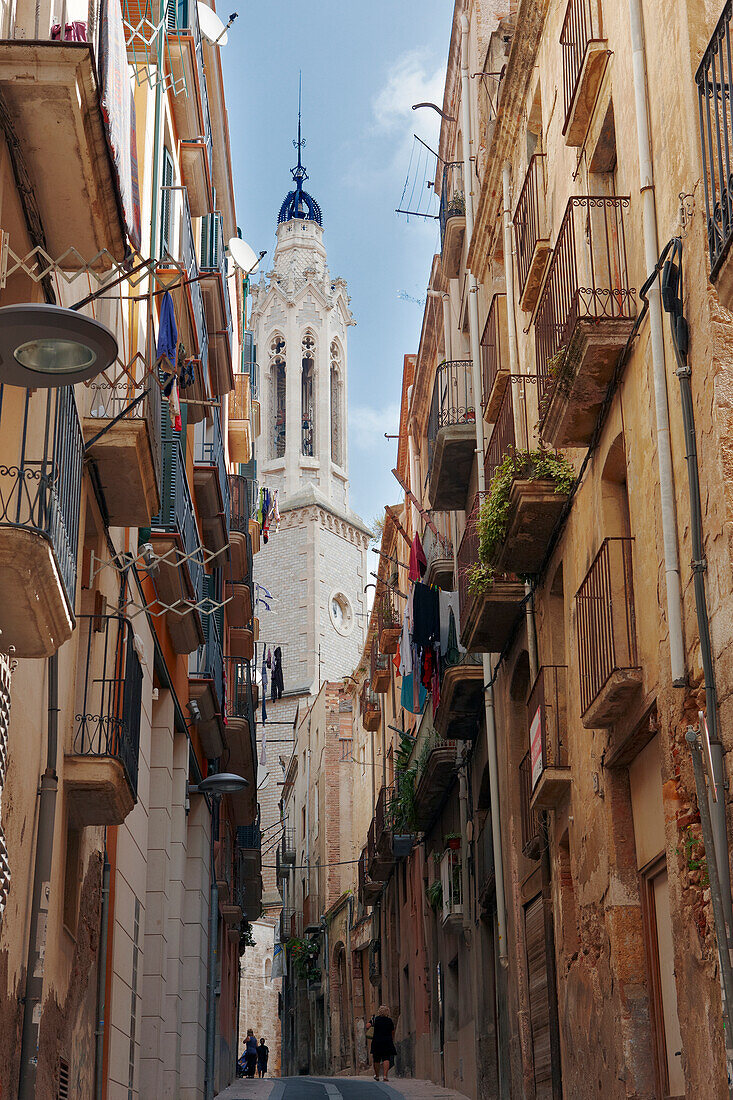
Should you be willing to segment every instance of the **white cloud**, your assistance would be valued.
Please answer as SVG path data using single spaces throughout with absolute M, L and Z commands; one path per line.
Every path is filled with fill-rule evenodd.
M 424 51 L 412 50 L 403 54 L 396 60 L 386 83 L 374 100 L 373 109 L 376 127 L 385 131 L 412 130 L 416 117 L 412 110 L 412 104 L 427 101 L 442 105 L 445 71 L 443 64 L 432 67 Z M 426 140 L 437 137 L 439 126 L 439 116 L 428 109 L 419 113 L 421 131 Z
M 349 426 L 350 442 L 356 449 L 370 451 L 388 442 L 394 448 L 394 441 L 387 441 L 384 437 L 385 432 L 392 434 L 398 431 L 400 406 L 395 402 L 381 408 L 376 408 L 368 406 L 350 406 L 349 413 Z

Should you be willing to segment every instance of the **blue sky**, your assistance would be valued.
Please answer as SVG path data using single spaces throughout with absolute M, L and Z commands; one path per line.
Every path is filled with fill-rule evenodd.
M 292 140 L 296 135 L 298 71 L 303 73 L 303 135 L 308 139 L 303 158 L 311 179 L 305 185 L 322 207 L 330 271 L 347 279 L 356 326 L 349 330 L 349 425 L 351 506 L 369 522 L 400 494 L 391 472 L 396 456 L 396 440 L 385 441 L 383 432 L 396 432 L 403 355 L 417 350 L 422 314 L 421 306 L 397 296 L 402 291 L 415 298 L 423 297 L 438 237 L 437 222 L 399 218 L 393 211 L 400 203 L 415 132 L 435 148 L 438 118 L 433 111 L 411 112 L 411 104 L 424 99 L 441 103 L 453 5 L 452 0 L 316 0 L 308 5 L 279 0 L 258 4 L 243 1 L 223 55 L 238 217 L 244 238 L 257 250 L 267 248 L 271 262 L 277 211 L 291 184 L 290 168 L 297 162 Z

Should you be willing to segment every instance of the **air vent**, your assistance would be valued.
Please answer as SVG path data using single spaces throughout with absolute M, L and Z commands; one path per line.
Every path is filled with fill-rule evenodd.
M 70 1095 L 69 1086 L 69 1067 L 68 1062 L 60 1058 L 58 1066 L 57 1081 L 56 1100 L 69 1100 Z

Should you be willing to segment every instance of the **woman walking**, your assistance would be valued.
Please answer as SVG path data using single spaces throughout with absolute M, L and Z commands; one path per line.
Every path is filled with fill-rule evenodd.
M 373 1036 L 371 1044 L 371 1051 L 374 1067 L 374 1079 L 379 1081 L 379 1068 L 381 1062 L 383 1069 L 383 1080 L 388 1082 L 388 1075 L 391 1061 L 396 1055 L 396 1050 L 394 1042 L 394 1035 L 395 1025 L 389 1014 L 389 1008 L 385 1005 L 381 1005 L 373 1022 Z
M 257 1041 L 252 1030 L 248 1028 L 245 1044 L 245 1049 L 244 1053 L 245 1057 L 246 1072 L 245 1075 L 250 1078 L 254 1077 L 257 1064 Z

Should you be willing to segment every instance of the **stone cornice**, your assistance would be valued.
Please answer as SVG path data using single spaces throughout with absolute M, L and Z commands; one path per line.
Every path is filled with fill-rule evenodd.
M 282 517 L 283 525 L 289 525 L 286 519 L 290 514 L 310 509 L 321 512 L 344 524 L 368 539 L 372 537 L 372 532 L 358 515 L 349 508 L 343 508 L 331 501 L 315 487 L 311 486 L 291 496 L 286 500 L 279 498 L 279 509 Z
M 510 55 L 502 85 L 495 124 L 474 225 L 474 229 L 466 264 L 480 281 L 492 252 L 496 235 L 500 230 L 499 221 L 503 200 L 502 173 L 505 162 L 512 159 L 522 117 L 522 113 L 549 7 L 549 0 L 521 0 L 515 23 Z

